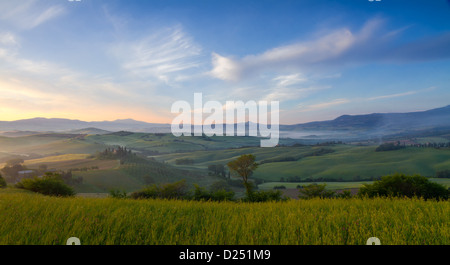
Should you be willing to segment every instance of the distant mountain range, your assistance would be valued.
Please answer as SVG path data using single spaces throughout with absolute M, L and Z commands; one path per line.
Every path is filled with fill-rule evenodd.
M 377 113 L 362 115 L 343 115 L 333 120 L 312 122 L 292 125 L 280 125 L 280 133 L 282 137 L 300 138 L 313 138 L 354 139 L 381 137 L 388 135 L 408 135 L 432 132 L 445 133 L 450 131 L 450 104 L 449 106 L 423 111 L 403 113 Z M 150 123 L 128 119 L 109 121 L 88 122 L 84 121 L 76 120 L 52 118 L 53 119 L 39 118 L 35 118 L 13 121 L 0 121 L 0 131 L 3 136 L 14 136 L 27 135 L 45 132 L 60 132 L 78 134 L 104 134 L 112 132 L 123 131 L 157 133 L 166 133 L 170 132 L 170 124 Z
M 54 118 L 49 119 L 45 118 L 33 118 L 31 119 L 27 119 L 12 121 L 0 121 L 0 131 L 5 132 L 21 131 L 38 132 L 53 132 L 76 133 L 81 133 L 101 134 L 119 131 L 146 132 L 170 131 L 170 124 L 148 123 L 131 119 L 124 119 L 112 121 L 101 121 L 89 122 L 77 120 Z
M 450 132 L 450 104 L 449 106 L 424 111 L 401 113 L 377 113 L 362 115 L 343 115 L 333 120 L 325 121 L 311 122 L 302 124 L 290 125 L 281 125 L 280 130 L 286 132 L 317 132 L 321 134 L 325 133 L 329 135 L 331 132 L 336 135 L 352 137 L 355 136 L 362 136 L 369 138 L 391 135 L 417 135 L 429 133 L 439 133 Z

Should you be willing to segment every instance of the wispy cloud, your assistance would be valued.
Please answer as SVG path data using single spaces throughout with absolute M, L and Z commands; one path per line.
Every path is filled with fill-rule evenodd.
M 350 103 L 351 101 L 350 99 L 342 98 L 338 99 L 335 99 L 327 102 L 323 102 L 306 106 L 300 105 L 298 106 L 299 112 L 318 111 L 318 110 L 327 109 L 334 106 Z
M 16 36 L 10 32 L 0 32 L 0 45 L 11 46 L 15 46 L 18 44 L 16 38 Z
M 423 92 L 434 90 L 437 87 L 432 86 L 424 89 L 409 91 L 401 93 L 397 93 L 393 94 L 379 96 L 373 97 L 371 97 L 364 100 L 370 101 L 384 99 L 394 98 L 398 97 L 402 97 L 412 95 Z
M 314 40 L 296 43 L 271 49 L 261 54 L 255 55 L 248 55 L 241 59 L 228 58 L 215 53 L 212 54 L 212 62 L 213 68 L 210 72 L 212 76 L 223 80 L 236 81 L 260 71 L 268 70 L 291 69 L 302 69 L 306 66 L 334 59 L 338 57 L 347 51 L 356 44 L 367 41 L 379 27 L 382 22 L 378 18 L 367 22 L 358 33 L 354 33 L 346 28 L 340 28 Z
M 32 0 L 26 0 L 24 1 L 4 1 L 0 2 L 0 10 L 2 10 L 0 15 L 0 19 L 8 22 L 22 29 L 32 29 L 48 21 L 60 16 L 66 12 L 65 8 L 61 5 L 58 4 L 54 5 L 49 5 L 49 2 L 40 1 Z
M 399 93 L 378 96 L 366 98 L 340 98 L 331 100 L 326 102 L 322 102 L 308 105 L 300 104 L 297 107 L 298 111 L 301 112 L 317 111 L 326 109 L 345 104 L 359 102 L 359 103 L 364 102 L 371 101 L 388 99 L 395 98 L 404 97 L 424 92 L 433 90 L 437 87 L 432 86 L 427 88 Z
M 370 101 L 375 100 L 384 99 L 400 97 L 416 94 L 421 91 L 408 91 L 408 92 L 392 94 L 388 95 L 385 95 L 373 97 L 367 98 L 366 100 Z
M 148 98 L 146 93 L 153 92 L 152 84 L 141 81 L 123 80 L 119 82 L 110 76 L 97 76 L 93 73 L 77 71 L 61 63 L 27 58 L 21 53 L 20 44 L 13 34 L 0 34 L 0 101 L 3 108 L 0 114 L 10 113 L 7 116 L 21 118 L 52 113 L 61 117 L 68 117 L 77 114 L 87 120 L 108 116 L 105 112 L 106 108 L 110 110 L 111 118 L 125 118 L 134 117 L 143 120 L 148 120 L 156 117 L 158 112 L 161 119 L 169 114 L 162 113 L 160 103 L 169 101 L 167 97 L 154 94 Z M 152 106 L 151 111 L 147 106 Z M 132 113 L 138 113 L 138 117 Z
M 112 49 L 113 54 L 120 60 L 122 68 L 133 74 L 143 77 L 155 77 L 165 82 L 171 81 L 174 75 L 190 69 L 197 68 L 201 63 L 199 57 L 201 54 L 201 47 L 194 42 L 193 39 L 184 32 L 181 26 L 178 26 L 164 29 L 151 33 L 145 37 L 134 41 L 120 43 L 113 46 Z
M 288 101 L 301 99 L 306 97 L 312 94 L 322 90 L 331 88 L 331 86 L 327 86 L 311 85 L 312 86 L 298 87 L 276 87 L 271 89 L 269 93 L 265 96 L 263 100 L 270 101 Z
M 315 39 L 278 47 L 268 50 L 263 53 L 254 55 L 248 55 L 241 58 L 237 58 L 230 56 L 226 57 L 216 53 L 212 53 L 212 69 L 209 74 L 218 79 L 229 81 L 237 81 L 266 72 L 278 72 L 283 70 L 301 72 L 311 69 L 322 69 L 328 67 L 335 67 L 340 68 L 357 63 L 358 64 L 370 62 L 401 62 L 440 60 L 450 58 L 450 32 L 400 43 L 395 39 L 408 29 L 411 25 L 388 31 L 385 28 L 385 19 L 375 18 L 367 21 L 358 31 L 353 31 L 345 27 L 333 30 Z
M 281 86 L 283 87 L 301 83 L 307 81 L 307 79 L 300 74 L 298 72 L 297 74 L 285 75 L 278 76 L 272 79 L 273 81 L 277 81 L 278 83 L 277 85 L 281 87 Z

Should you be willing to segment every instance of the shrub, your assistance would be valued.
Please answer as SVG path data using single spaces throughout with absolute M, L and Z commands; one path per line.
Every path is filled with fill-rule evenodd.
M 436 174 L 436 178 L 450 178 L 450 170 L 448 169 L 441 171 L 437 171 Z
M 195 184 L 194 187 L 193 195 L 192 195 L 191 199 L 199 201 L 232 201 L 234 198 L 235 193 L 232 191 L 228 191 L 224 189 L 221 189 L 208 191 L 204 188 L 199 186 L 200 185 Z
M 335 196 L 335 192 L 333 191 L 328 191 L 324 188 L 326 188 L 326 184 L 318 184 L 314 183 L 303 187 L 304 188 L 299 189 L 300 193 L 299 198 L 309 199 L 318 197 L 321 198 L 330 198 Z
M 343 190 L 342 193 L 338 194 L 337 197 L 346 199 L 350 198 L 354 197 L 353 196 L 350 190 Z
M 243 201 L 250 202 L 257 202 L 278 201 L 282 201 L 287 200 L 287 197 L 283 197 L 281 191 L 279 190 L 255 191 L 254 188 L 255 188 L 254 184 L 250 182 L 249 189 L 247 190 L 245 198 L 243 198 Z
M 187 185 L 185 179 L 177 182 L 165 184 L 154 184 L 145 188 L 141 191 L 133 192 L 130 197 L 136 199 L 143 198 L 152 198 L 175 199 L 181 199 L 187 195 Z
M 7 184 L 4 178 L 0 175 L 0 188 L 6 188 Z
M 243 201 L 250 202 L 259 202 L 278 201 L 284 201 L 288 200 L 287 197 L 283 197 L 281 191 L 279 190 L 268 190 L 266 191 L 252 191 L 248 194 L 246 196 L 243 200 Z
M 228 191 L 224 189 L 219 189 L 221 190 L 211 191 L 211 199 L 214 201 L 233 201 L 234 199 L 235 193 L 232 191 Z
M 217 191 L 223 190 L 227 191 L 231 191 L 232 190 L 230 186 L 226 180 L 220 180 L 215 182 L 210 185 L 210 191 L 214 192 Z
M 374 197 L 379 196 L 386 197 L 390 196 L 397 197 L 421 197 L 425 199 L 442 199 L 447 200 L 449 196 L 449 191 L 443 186 L 437 183 L 431 182 L 425 177 L 420 175 L 407 176 L 407 175 L 397 173 L 397 174 L 385 176 L 371 184 L 365 184 L 360 190 L 358 194 L 362 196 Z
M 127 194 L 126 191 L 122 191 L 117 189 L 112 189 L 114 190 L 110 190 L 109 193 L 112 198 L 119 198 L 117 199 L 127 198 Z
M 274 186 L 273 189 L 285 189 L 287 188 L 283 185 L 278 185 L 280 186 Z
M 69 186 L 64 183 L 57 173 L 54 175 L 47 175 L 41 178 L 35 177 L 31 179 L 25 179 L 18 183 L 16 187 L 28 190 L 46 195 L 55 196 L 71 196 L 75 195 L 74 190 Z

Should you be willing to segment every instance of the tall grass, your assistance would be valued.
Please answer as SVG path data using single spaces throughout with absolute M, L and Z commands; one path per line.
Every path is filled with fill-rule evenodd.
M 369 237 L 378 237 L 383 245 L 398 244 L 417 244 L 422 245 L 435 244 L 446 245 L 450 244 L 450 202 L 425 201 L 418 199 L 320 199 L 265 203 L 208 202 L 182 201 L 114 199 L 110 198 L 59 198 L 15 191 L 1 191 L 0 196 L 0 244 L 64 244 L 69 237 L 79 237 L 82 244 L 137 244 L 160 245 L 189 244 L 199 245 L 248 244 L 280 245 L 313 244 L 318 245 L 365 244 Z

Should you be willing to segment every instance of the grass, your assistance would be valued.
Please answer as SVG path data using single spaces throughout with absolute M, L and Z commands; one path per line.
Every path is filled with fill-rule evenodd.
M 62 155 L 50 156 L 44 158 L 34 159 L 26 160 L 26 161 L 25 165 L 34 164 L 42 164 L 56 162 L 66 161 L 75 160 L 79 160 L 88 158 L 91 155 L 87 154 L 66 154 Z
M 297 188 L 298 185 L 302 186 L 306 186 L 312 184 L 326 184 L 326 188 L 329 190 L 348 189 L 355 188 L 359 188 L 363 186 L 363 184 L 371 184 L 374 182 L 372 181 L 362 181 L 360 182 L 300 182 L 296 183 L 282 182 L 269 182 L 258 185 L 258 188 L 267 190 L 268 189 L 272 189 L 277 186 L 284 186 L 287 188 Z
M 398 172 L 409 174 L 419 174 L 427 176 L 434 176 L 436 171 L 450 169 L 450 149 L 442 149 L 409 147 L 400 150 L 381 152 L 375 152 L 376 146 L 336 145 L 332 146 L 310 146 L 265 148 L 253 147 L 216 151 L 200 151 L 183 154 L 170 154 L 157 157 L 159 159 L 175 165 L 176 159 L 192 159 L 195 163 L 192 168 L 206 168 L 211 164 L 225 164 L 243 154 L 255 154 L 258 163 L 267 160 L 274 160 L 286 157 L 300 158 L 296 161 L 274 162 L 261 164 L 254 173 L 253 177 L 272 182 L 280 181 L 281 177 L 285 179 L 298 176 L 303 179 L 308 178 L 330 178 L 350 181 L 358 177 L 362 179 L 392 174 Z M 305 156 L 321 148 L 332 149 L 334 152 L 316 156 Z
M 119 189 L 128 192 L 139 190 L 145 186 L 154 183 L 167 183 L 179 181 L 184 178 L 190 186 L 195 183 L 203 186 L 207 186 L 220 179 L 220 177 L 208 176 L 202 171 L 188 171 L 152 160 L 148 160 L 136 157 L 128 160 L 124 163 L 114 168 L 97 170 L 83 171 L 73 171 L 74 177 L 83 177 L 83 184 L 75 187 L 75 191 L 86 193 L 108 192 L 112 189 Z M 147 177 L 150 177 L 152 182 L 148 182 Z M 102 160 L 93 160 L 95 161 L 102 162 Z
M 382 176 L 400 172 L 411 175 L 416 173 L 427 176 L 434 176 L 436 171 L 450 169 L 450 149 L 442 149 L 409 147 L 400 150 L 384 152 L 375 152 L 375 146 L 338 145 L 326 146 L 284 146 L 273 148 L 259 148 L 260 139 L 253 137 L 175 137 L 169 134 L 129 133 L 131 134 L 116 134 L 80 136 L 57 134 L 25 136 L 21 137 L 0 137 L 1 154 L 0 159 L 5 161 L 14 154 L 37 154 L 29 157 L 46 157 L 30 160 L 26 158 L 25 164 L 30 168 L 35 169 L 42 164 L 61 170 L 98 167 L 100 169 L 87 172 L 74 172 L 75 176 L 83 176 L 84 184 L 77 187 L 78 192 L 106 192 L 113 187 L 132 191 L 144 185 L 142 176 L 151 175 L 155 182 L 173 182 L 184 178 L 193 183 L 208 185 L 218 179 L 207 175 L 207 166 L 213 164 L 225 164 L 243 154 L 255 154 L 258 163 L 265 161 L 254 173 L 253 177 L 269 182 L 278 182 L 283 178 L 287 180 L 292 177 L 319 179 L 317 178 L 350 181 Z M 117 161 L 101 161 L 85 158 L 86 154 L 93 154 L 104 149 L 109 145 L 121 145 L 140 153 L 153 156 L 157 160 L 169 163 L 167 167 L 156 167 L 140 164 L 119 167 Z M 195 162 L 191 165 L 176 165 L 177 159 L 190 159 Z M 335 151 L 317 156 L 310 156 L 321 148 Z M 292 144 L 294 140 L 281 139 L 281 143 Z M 293 158 L 297 161 L 275 162 Z
M 425 201 L 417 199 L 321 199 L 263 203 L 204 202 L 182 201 L 114 199 L 110 198 L 63 198 L 49 197 L 10 189 L 0 190 L 0 244 L 54 244 L 63 245 L 69 237 L 79 237 L 83 245 L 116 245 L 120 244 L 157 245 L 173 245 L 177 244 L 192 245 L 299 245 L 364 245 L 369 237 L 378 237 L 383 245 L 450 245 L 450 228 L 449 224 L 450 206 L 448 202 Z
M 346 189 L 359 188 L 363 186 L 363 184 L 372 184 L 374 181 L 352 181 L 348 182 L 268 182 L 258 185 L 258 188 L 263 189 L 272 189 L 277 186 L 284 186 L 287 188 L 297 188 L 298 185 L 305 186 L 316 183 L 317 184 L 326 184 L 326 188 L 329 190 L 335 190 Z M 450 179 L 446 178 L 430 178 L 429 180 L 437 183 L 442 185 L 446 187 L 450 187 Z

